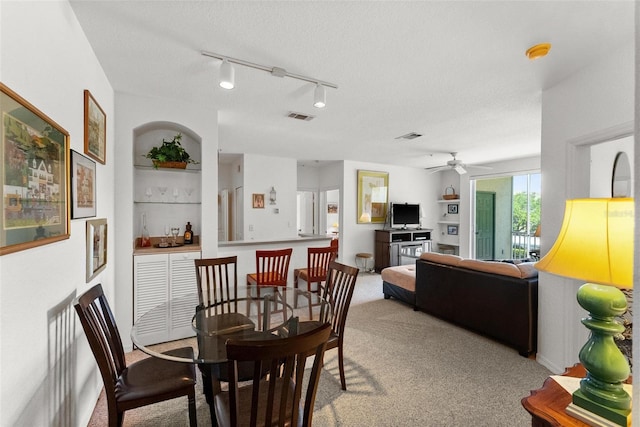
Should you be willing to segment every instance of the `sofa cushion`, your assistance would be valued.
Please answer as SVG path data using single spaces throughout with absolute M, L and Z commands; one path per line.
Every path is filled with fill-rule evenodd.
M 383 281 L 397 286 L 412 292 L 415 292 L 415 264 L 409 265 L 396 266 L 384 268 L 381 272 L 381 277 Z
M 457 266 L 469 269 L 518 278 L 523 278 L 537 277 L 537 270 L 533 267 L 533 263 L 523 263 L 515 264 L 493 261 L 485 261 L 470 259 L 462 259 Z
M 420 258 L 429 261 L 446 265 L 457 266 L 463 259 L 462 257 L 455 255 L 435 253 L 436 252 L 425 252 L 421 254 Z
M 517 264 L 516 265 L 521 272 L 521 278 L 525 278 L 538 277 L 538 270 L 534 267 L 535 263 L 535 261 L 533 262 L 524 262 Z
M 485 261 L 470 259 L 464 259 L 459 262 L 458 266 L 461 267 L 489 273 L 521 278 L 521 271 L 516 265 L 508 263 L 489 261 Z

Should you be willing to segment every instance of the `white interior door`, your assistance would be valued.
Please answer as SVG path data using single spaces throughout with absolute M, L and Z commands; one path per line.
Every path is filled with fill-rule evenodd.
M 298 207 L 297 218 L 297 229 L 299 234 L 317 234 L 317 220 L 315 203 L 316 195 L 314 191 L 299 190 L 297 193 L 297 203 Z
M 243 195 L 243 187 L 237 187 L 235 190 L 234 211 L 233 216 L 234 220 L 232 226 L 233 230 L 234 240 L 244 240 L 244 236 L 243 232 L 244 222 L 243 214 L 244 210 Z

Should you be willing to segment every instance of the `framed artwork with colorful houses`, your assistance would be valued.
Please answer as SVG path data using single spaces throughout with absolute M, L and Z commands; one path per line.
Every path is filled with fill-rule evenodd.
M 19 251 L 69 238 L 69 133 L 23 98 L 0 82 L 0 114 L 2 118 L 0 154 L 1 187 L 2 191 L 0 202 L 0 255 Z

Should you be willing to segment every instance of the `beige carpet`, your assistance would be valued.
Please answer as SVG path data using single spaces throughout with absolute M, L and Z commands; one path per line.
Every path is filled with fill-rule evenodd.
M 519 401 L 532 390 L 540 387 L 550 372 L 533 360 L 521 357 L 515 350 L 412 309 L 396 300 L 383 300 L 380 275 L 361 273 L 349 314 L 345 339 L 345 365 L 348 391 L 340 390 L 336 349 L 327 352 L 316 401 L 313 422 L 315 426 L 432 426 L 514 427 L 531 425 L 531 419 Z M 187 403 L 185 398 L 126 412 L 124 426 L 188 426 Z M 210 425 L 209 411 L 198 384 L 197 397 L 198 423 L 202 426 Z M 89 426 L 102 426 L 106 424 L 106 401 L 101 397 Z M 132 360 L 141 357 L 138 351 L 128 355 Z

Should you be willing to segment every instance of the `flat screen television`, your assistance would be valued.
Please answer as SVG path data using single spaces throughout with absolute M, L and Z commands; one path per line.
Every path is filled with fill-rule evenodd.
M 391 206 L 391 228 L 399 228 L 420 227 L 420 204 L 398 203 L 393 203 Z

